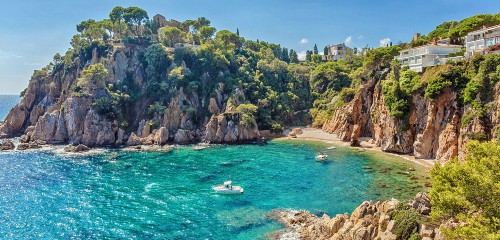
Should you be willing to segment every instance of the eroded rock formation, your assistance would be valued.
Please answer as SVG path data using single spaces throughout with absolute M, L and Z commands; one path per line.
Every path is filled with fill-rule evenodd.
M 465 144 L 472 138 L 477 139 L 478 137 L 483 139 L 500 138 L 500 84 L 497 84 L 494 95 L 496 97 L 488 113 L 488 117 L 480 119 L 476 117 L 469 119 L 467 123 L 463 123 L 463 115 L 470 108 L 457 106 L 457 94 L 451 88 L 445 88 L 442 94 L 432 100 L 424 98 L 421 90 L 414 92 L 412 98 L 411 111 L 407 113 L 403 120 L 392 117 L 384 101 L 384 96 L 381 92 L 382 86 L 378 80 L 373 79 L 362 86 L 352 101 L 335 110 L 332 117 L 323 125 L 323 130 L 337 135 L 341 140 L 350 142 L 354 146 L 359 145 L 359 137 L 369 137 L 374 139 L 375 145 L 381 147 L 382 151 L 407 154 L 413 154 L 417 158 L 429 159 L 434 158 L 441 161 L 446 161 L 463 153 Z
M 396 199 L 386 201 L 380 201 L 376 203 L 366 201 L 356 208 L 351 215 L 347 214 L 341 214 L 331 217 L 325 214 L 321 217 L 316 216 L 307 211 L 287 210 L 275 210 L 270 214 L 270 218 L 276 219 L 288 229 L 275 233 L 275 239 L 314 239 L 318 240 L 331 239 L 354 239 L 363 240 L 378 239 L 395 240 L 399 238 L 395 235 L 396 220 L 391 217 L 391 213 L 395 212 L 399 203 Z M 427 193 L 419 193 L 416 197 L 408 203 L 408 206 L 415 209 L 421 217 L 428 217 L 430 210 L 430 201 Z M 417 232 L 421 239 L 431 240 L 434 239 L 444 239 L 443 235 L 439 230 L 439 226 L 430 227 L 424 224 L 418 224 Z
M 21 148 L 30 148 L 29 143 L 39 140 L 52 144 L 62 144 L 67 143 L 75 145 L 81 144 L 91 147 L 97 146 L 144 145 L 164 145 L 168 143 L 186 144 L 204 141 L 214 143 L 238 143 L 256 140 L 261 136 L 254 118 L 247 124 L 241 124 L 241 114 L 234 109 L 242 103 L 245 98 L 243 91 L 237 89 L 230 93 L 225 92 L 223 83 L 218 84 L 211 98 L 200 99 L 199 92 L 194 90 L 187 90 L 182 87 L 175 89 L 163 113 L 150 116 L 148 108 L 153 103 L 145 95 L 133 103 L 123 117 L 127 121 L 126 125 L 100 112 L 96 106 L 96 101 L 104 96 L 109 95 L 104 88 L 93 86 L 91 94 L 75 93 L 75 85 L 81 75 L 81 68 L 73 71 L 64 71 L 54 74 L 34 73 L 22 101 L 12 109 L 0 126 L 0 137 L 20 136 Z M 83 69 L 92 64 L 103 63 L 109 74 L 106 84 L 112 84 L 129 78 L 140 88 L 147 88 L 145 69 L 140 59 L 146 49 L 139 45 L 113 48 L 108 57 L 102 57 L 94 48 L 92 56 L 84 65 Z M 160 16 L 155 16 L 155 20 L 161 27 L 176 23 L 166 21 Z M 210 81 L 210 76 L 206 74 L 202 76 Z M 232 103 L 226 102 L 232 97 Z M 204 117 L 200 114 L 207 113 Z

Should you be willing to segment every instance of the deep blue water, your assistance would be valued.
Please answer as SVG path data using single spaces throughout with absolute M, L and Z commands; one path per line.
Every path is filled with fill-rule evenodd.
M 15 106 L 20 100 L 20 97 L 15 95 L 0 95 L 0 121 L 3 121 L 9 112 L 11 108 Z

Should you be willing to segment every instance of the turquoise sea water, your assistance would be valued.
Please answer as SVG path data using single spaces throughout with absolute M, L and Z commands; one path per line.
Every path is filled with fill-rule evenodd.
M 411 166 L 401 159 L 360 153 L 347 148 L 339 148 L 330 152 L 330 161 L 316 162 L 314 157 L 318 151 L 329 146 L 319 143 L 277 140 L 265 145 L 216 146 L 195 152 L 191 146 L 175 147 L 173 152 L 133 152 L 109 150 L 93 155 L 81 156 L 59 154 L 55 151 L 0 152 L 0 239 L 256 239 L 265 238 L 268 233 L 280 229 L 280 225 L 265 218 L 270 210 L 286 208 L 305 209 L 319 215 L 325 213 L 332 215 L 339 213 L 350 212 L 364 200 L 376 200 L 391 197 L 408 198 L 416 193 L 426 180 L 418 168 L 411 176 L 395 174 Z M 246 189 L 243 195 L 217 195 L 211 188 L 229 179 Z
M 266 219 L 265 215 L 272 209 L 283 208 L 306 209 L 318 214 L 324 212 L 331 214 L 350 212 L 365 199 L 379 199 L 373 192 L 375 178 L 366 169 L 372 160 L 357 155 L 347 149 L 336 149 L 329 162 L 319 163 L 314 160 L 316 148 L 307 144 L 276 141 L 264 145 L 218 146 L 196 152 L 189 147 L 181 147 L 169 153 L 150 153 L 115 151 L 89 156 L 66 156 L 48 152 L 0 153 L 0 238 L 67 239 L 137 238 L 142 239 L 256 239 L 271 231 L 279 229 L 279 225 Z M 245 188 L 245 194 L 232 196 L 214 194 L 211 187 L 229 179 Z
M 0 121 L 3 121 L 9 112 L 11 108 L 15 106 L 20 100 L 20 97 L 15 95 L 0 95 Z

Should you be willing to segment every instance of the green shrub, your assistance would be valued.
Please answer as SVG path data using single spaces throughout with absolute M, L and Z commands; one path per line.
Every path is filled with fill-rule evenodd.
M 339 92 L 338 96 L 344 103 L 349 102 L 353 99 L 356 93 L 355 89 L 351 88 L 344 88 Z
M 397 74 L 399 70 L 399 66 L 393 66 L 393 70 L 389 73 L 388 79 L 382 82 L 382 92 L 384 95 L 384 100 L 385 104 L 388 108 L 391 116 L 399 119 L 403 119 L 411 109 L 411 90 L 407 89 L 402 89 L 400 84 L 400 80 L 396 74 Z M 413 88 L 413 83 L 406 83 L 405 87 L 409 88 Z M 412 82 L 414 80 L 407 80 Z
M 390 216 L 395 222 L 393 233 L 400 239 L 409 239 L 411 235 L 418 234 L 419 223 L 420 219 L 415 209 L 407 207 L 409 208 L 405 208 L 391 212 Z
M 236 109 L 236 111 L 241 113 L 241 119 L 240 124 L 241 124 L 245 126 L 253 126 L 255 118 L 254 117 L 254 116 L 258 109 L 258 107 L 252 104 L 248 104 L 250 103 L 246 104 L 240 104 Z
M 102 97 L 102 98 L 95 99 L 92 105 L 92 106 L 96 111 L 99 115 L 104 116 L 109 119 L 111 120 L 116 118 L 116 112 L 111 102 L 110 98 L 106 97 Z
M 421 239 L 419 234 L 418 233 L 415 233 L 411 234 L 411 236 L 407 239 L 410 240 L 420 240 Z
M 500 239 L 500 176 L 498 173 L 500 170 L 500 144 L 492 141 L 481 143 L 477 141 L 470 141 L 466 146 L 466 152 L 465 161 L 460 161 L 457 159 L 447 162 L 443 166 L 440 164 L 436 164 L 431 171 L 432 181 L 432 187 L 430 191 L 430 196 L 432 207 L 431 216 L 438 221 L 450 219 L 461 223 L 453 229 L 441 229 L 448 239 Z
M 458 56 L 462 57 L 464 56 L 466 49 L 464 48 L 459 51 L 448 54 L 448 57 L 460 57 Z
M 430 80 L 427 85 L 424 96 L 429 99 L 433 99 L 440 95 L 445 88 L 452 86 L 452 82 L 446 79 L 441 76 L 438 77 Z

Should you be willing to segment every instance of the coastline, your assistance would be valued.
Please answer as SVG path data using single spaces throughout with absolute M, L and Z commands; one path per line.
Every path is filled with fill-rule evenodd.
M 376 146 L 374 143 L 370 143 L 371 138 L 360 138 L 361 147 L 351 147 L 349 143 L 341 140 L 334 134 L 331 134 L 319 129 L 308 127 L 295 127 L 301 129 L 303 133 L 301 134 L 296 134 L 296 139 L 287 135 L 289 131 L 285 131 L 284 136 L 276 139 L 302 140 L 311 141 L 318 141 L 326 143 L 338 145 L 355 149 L 360 149 L 360 151 L 374 151 L 385 154 L 402 158 L 406 160 L 422 166 L 429 170 L 433 167 L 436 162 L 436 159 L 416 159 L 413 155 L 409 154 L 399 154 L 382 151 L 381 147 Z
M 357 149 L 361 152 L 368 151 L 373 151 L 384 154 L 401 158 L 424 167 L 429 171 L 437 161 L 434 159 L 418 159 L 410 154 L 399 154 L 382 151 L 381 147 L 376 146 L 373 142 L 371 138 L 359 138 L 361 147 L 351 147 L 349 143 L 341 140 L 334 134 L 328 133 L 320 129 L 310 127 L 298 126 L 296 127 L 290 128 L 284 131 L 282 136 L 268 139 L 271 140 L 278 140 L 282 139 L 291 140 L 297 140 L 314 141 L 337 145 L 348 148 Z M 100 152 L 99 150 L 106 149 L 114 149 L 126 151 L 144 151 L 148 152 L 151 151 L 169 151 L 181 145 L 176 144 L 168 145 L 163 146 L 153 145 L 121 146 L 117 147 L 102 147 L 92 148 L 91 153 Z M 64 144 L 44 144 L 42 149 L 31 149 L 34 150 L 56 150 L 59 152 L 63 152 Z M 303 131 L 295 137 L 291 137 L 287 134 L 294 128 L 299 128 Z M 208 144 L 199 142 L 199 143 L 188 144 L 188 145 L 208 147 L 208 145 L 221 145 L 219 144 Z M 19 143 L 19 137 L 13 138 L 6 138 L 2 140 L 12 140 L 17 147 Z M 85 152 L 75 153 L 66 152 L 64 153 L 76 155 L 89 154 Z M 243 145 L 247 143 L 239 143 Z

